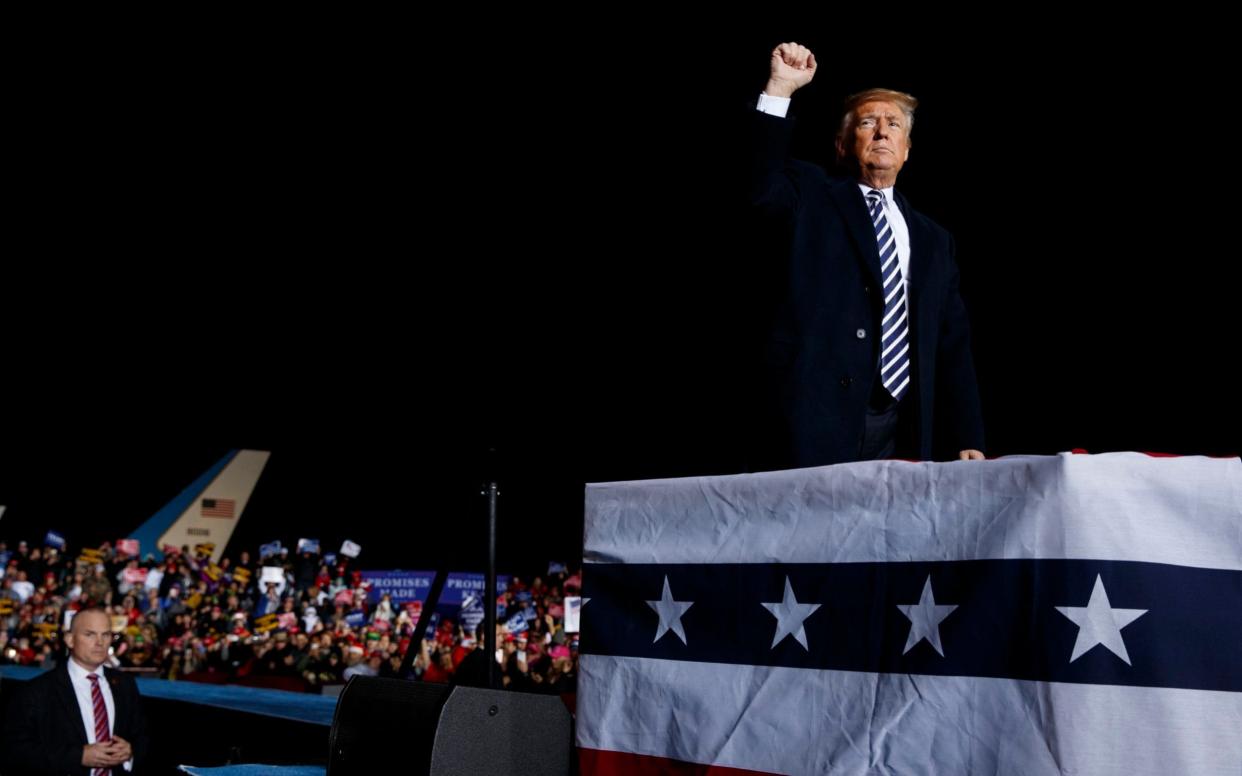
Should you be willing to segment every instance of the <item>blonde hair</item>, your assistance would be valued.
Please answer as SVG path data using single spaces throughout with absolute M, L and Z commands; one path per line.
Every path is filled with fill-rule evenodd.
M 908 139 L 913 128 L 914 112 L 919 102 L 914 96 L 904 92 L 881 88 L 873 88 L 848 96 L 844 101 L 844 111 L 835 144 L 838 164 L 843 162 L 847 154 L 846 137 L 854 131 L 857 122 L 856 109 L 867 102 L 878 101 L 892 102 L 901 109 L 906 119 L 906 134 Z

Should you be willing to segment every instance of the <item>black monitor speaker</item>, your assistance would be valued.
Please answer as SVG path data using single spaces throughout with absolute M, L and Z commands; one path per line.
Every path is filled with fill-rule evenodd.
M 397 774 L 428 774 L 432 776 L 543 775 L 565 776 L 571 772 L 572 719 L 559 696 L 354 676 L 340 694 L 331 730 L 328 776 L 372 776 L 376 773 Z

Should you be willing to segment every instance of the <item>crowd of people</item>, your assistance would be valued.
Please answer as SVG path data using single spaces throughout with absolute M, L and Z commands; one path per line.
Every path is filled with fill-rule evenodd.
M 130 557 L 118 541 L 72 554 L 56 546 L 0 543 L 0 663 L 50 667 L 63 658 L 61 635 L 69 612 L 100 605 L 111 615 L 114 640 L 110 665 L 172 680 L 239 682 L 315 692 L 358 675 L 396 677 L 413 640 L 420 604 L 396 605 L 387 594 L 375 596 L 353 558 L 322 556 L 316 551 L 289 552 L 287 548 L 258 561 L 246 550 L 212 563 L 210 548 L 167 548 L 163 559 Z M 497 600 L 497 654 L 504 685 L 516 689 L 561 693 L 574 691 L 577 661 L 577 636 L 565 630 L 565 597 L 579 594 L 581 575 L 555 565 L 549 574 L 523 580 L 514 576 Z M 411 671 L 424 682 L 451 682 L 470 653 L 482 648 L 481 624 L 470 628 L 469 619 L 444 617 L 417 642 Z M 262 578 L 261 567 L 282 567 L 281 581 Z

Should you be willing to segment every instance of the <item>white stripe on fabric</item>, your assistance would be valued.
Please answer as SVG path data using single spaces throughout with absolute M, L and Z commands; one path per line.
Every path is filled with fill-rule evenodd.
M 683 761 L 790 774 L 1085 774 L 1100 775 L 1235 774 L 1242 766 L 1242 696 L 1236 693 L 1157 688 L 1038 682 L 990 678 L 884 674 L 658 660 L 585 654 L 580 657 L 580 681 L 592 691 L 578 694 L 577 739 L 580 747 L 667 757 Z
M 592 484 L 586 487 L 585 561 L 589 562 L 676 563 L 820 563 L 1056 558 L 1154 562 L 1242 571 L 1242 559 L 1236 551 L 1242 531 L 1242 461 L 1194 456 L 1167 458 L 1134 453 L 1075 455 L 1065 453 L 1055 456 L 1013 456 L 987 461 L 922 462 L 870 461 L 779 472 Z

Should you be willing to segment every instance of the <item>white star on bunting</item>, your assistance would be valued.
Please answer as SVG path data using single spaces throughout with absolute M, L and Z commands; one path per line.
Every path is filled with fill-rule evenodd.
M 1073 662 L 1096 645 L 1102 645 L 1130 666 L 1131 662 L 1120 631 L 1149 610 L 1117 609 L 1111 607 L 1101 577 L 1098 573 L 1087 607 L 1055 607 L 1059 612 L 1080 627 L 1069 663 Z
M 796 640 L 805 649 L 809 651 L 807 639 L 803 622 L 819 608 L 821 604 L 799 604 L 793 592 L 789 578 L 786 575 L 783 600 L 779 602 L 760 604 L 777 618 L 776 632 L 771 647 L 775 648 L 782 639 L 789 635 L 793 635 Z
M 694 603 L 673 600 L 667 576 L 665 574 L 663 586 L 662 598 L 657 601 L 647 601 L 648 605 L 659 615 L 659 623 L 653 643 L 657 641 L 669 631 L 673 631 L 686 645 L 687 639 L 680 618 Z
M 912 623 L 903 654 L 907 653 L 921 640 L 926 639 L 940 655 L 944 656 L 938 628 L 940 622 L 956 609 L 957 605 L 935 605 L 930 578 L 928 574 L 918 605 L 898 605 L 899 609 Z

